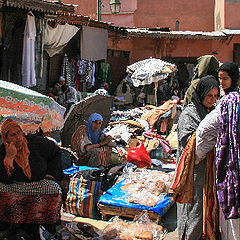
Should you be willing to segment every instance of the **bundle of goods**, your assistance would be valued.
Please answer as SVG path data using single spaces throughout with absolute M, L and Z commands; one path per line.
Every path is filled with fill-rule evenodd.
M 136 240 L 140 239 L 153 240 L 161 239 L 159 238 L 164 234 L 163 227 L 154 223 L 147 217 L 145 217 L 142 221 L 142 215 L 139 219 L 135 220 L 132 222 L 127 222 L 122 220 L 118 217 L 114 217 L 111 222 L 108 226 L 104 228 L 102 238 L 105 240 Z
M 128 192 L 130 196 L 128 200 L 130 203 L 134 203 L 152 207 L 158 204 L 166 195 L 168 190 L 168 186 L 170 185 L 171 179 L 172 178 L 170 174 L 158 171 L 153 171 L 155 170 L 149 171 L 143 170 L 139 171 L 139 169 L 132 174 L 130 178 L 126 179 L 123 186 L 122 185 L 121 189 Z
M 159 171 L 147 169 L 137 169 L 136 171 L 128 174 L 120 178 L 124 180 L 119 181 L 116 185 L 109 189 L 100 197 L 99 202 L 99 208 L 103 217 L 103 218 L 107 219 L 108 216 L 115 215 L 134 218 L 135 215 L 138 214 L 144 210 L 148 211 L 150 219 L 159 220 L 162 215 L 172 206 L 173 202 L 170 196 L 167 192 L 172 178 L 172 173 L 166 173 Z
M 137 137 L 138 140 L 143 142 L 146 149 L 149 153 L 151 158 L 161 159 L 165 159 L 168 158 L 168 154 L 172 153 L 171 152 L 171 147 L 169 143 L 166 139 L 166 138 L 154 132 L 150 131 L 145 131 L 142 135 L 141 137 Z

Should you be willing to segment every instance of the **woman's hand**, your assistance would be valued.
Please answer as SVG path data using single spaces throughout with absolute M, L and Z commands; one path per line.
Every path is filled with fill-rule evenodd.
M 6 153 L 6 155 L 4 161 L 9 167 L 13 167 L 13 162 L 15 157 L 17 153 L 17 150 L 13 142 L 12 141 L 9 145 L 9 143 L 5 143 Z
M 102 146 L 99 144 L 89 144 L 85 146 L 85 149 L 87 152 L 94 148 L 97 148 Z
M 117 147 L 116 148 L 118 152 L 118 156 L 120 157 L 124 157 L 125 155 L 122 150 L 121 148 Z
M 113 138 L 109 135 L 108 134 L 102 142 L 100 142 L 101 147 L 102 146 L 107 145 L 111 142 Z

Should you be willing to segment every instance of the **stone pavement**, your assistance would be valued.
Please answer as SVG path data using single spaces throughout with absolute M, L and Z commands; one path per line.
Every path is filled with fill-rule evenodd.
M 162 218 L 160 224 L 161 225 L 168 230 L 168 233 L 164 239 L 165 240 L 178 240 L 177 222 L 176 205 L 175 203 L 167 212 Z

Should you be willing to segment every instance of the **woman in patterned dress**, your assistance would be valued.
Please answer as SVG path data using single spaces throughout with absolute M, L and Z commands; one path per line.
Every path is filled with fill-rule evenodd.
M 1 135 L 3 143 L 0 147 L 0 221 L 12 224 L 25 224 L 27 229 L 31 229 L 27 224 L 43 224 L 51 224 L 52 226 L 60 220 L 60 212 L 62 204 L 62 191 L 59 183 L 63 176 L 60 148 L 52 141 L 46 138 L 33 135 L 29 135 L 25 136 L 21 128 L 18 123 L 11 119 L 7 119 L 2 125 L 1 130 Z
M 123 153 L 121 149 L 112 141 L 112 137 L 108 135 L 103 134 L 100 129 L 103 121 L 103 119 L 101 115 L 97 113 L 90 114 L 88 121 L 87 126 L 83 125 L 79 126 L 73 135 L 72 140 L 71 149 L 76 152 L 82 164 L 91 167 L 103 166 L 107 166 L 111 165 L 111 159 L 112 147 L 116 148 L 120 157 L 122 157 Z

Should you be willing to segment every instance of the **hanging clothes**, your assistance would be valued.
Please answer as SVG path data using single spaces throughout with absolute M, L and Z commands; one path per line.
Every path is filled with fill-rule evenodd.
M 75 87 L 76 83 L 76 78 L 75 65 L 72 61 L 72 59 L 69 63 L 70 68 L 70 72 L 71 84 L 72 87 Z
M 71 70 L 70 64 L 68 60 L 67 54 L 65 54 L 64 57 L 61 70 L 61 76 L 63 76 L 65 78 L 66 82 L 66 83 L 69 87 L 71 84 L 71 77 L 70 68 Z
M 36 86 L 35 65 L 35 41 L 36 35 L 35 18 L 31 11 L 27 15 L 27 16 L 24 33 L 23 45 L 22 66 L 22 85 L 25 87 L 29 87 Z
M 78 90 L 79 90 L 80 86 L 80 81 L 78 71 L 78 67 L 77 62 L 73 59 L 71 59 L 73 66 L 74 64 L 75 79 L 75 89 Z
M 96 67 L 95 62 L 92 62 L 92 66 L 91 69 L 92 67 L 91 78 L 91 87 L 93 87 L 95 83 L 95 69 Z
M 87 66 L 87 61 L 83 60 L 78 60 L 77 63 L 78 69 L 78 73 L 80 76 L 80 82 L 85 82 L 84 75 L 85 77 Z
M 35 59 L 35 63 L 36 79 L 37 85 L 41 87 L 39 88 L 42 90 L 46 90 L 47 88 L 47 80 L 44 76 L 43 78 L 43 61 L 44 35 L 44 31 L 46 23 L 46 22 L 47 21 L 42 18 L 36 18 L 36 32 L 35 51 L 36 54 Z
M 80 82 L 85 83 L 87 83 L 87 87 L 90 88 L 92 87 L 92 83 L 91 85 L 92 79 L 92 75 L 93 71 L 92 62 L 90 61 L 82 60 L 78 60 L 77 64 L 78 68 L 78 73 L 80 76 Z
M 111 70 L 110 65 L 109 63 L 101 62 L 100 65 L 98 76 L 99 83 L 102 84 L 103 82 L 107 82 L 110 86 L 111 84 Z

